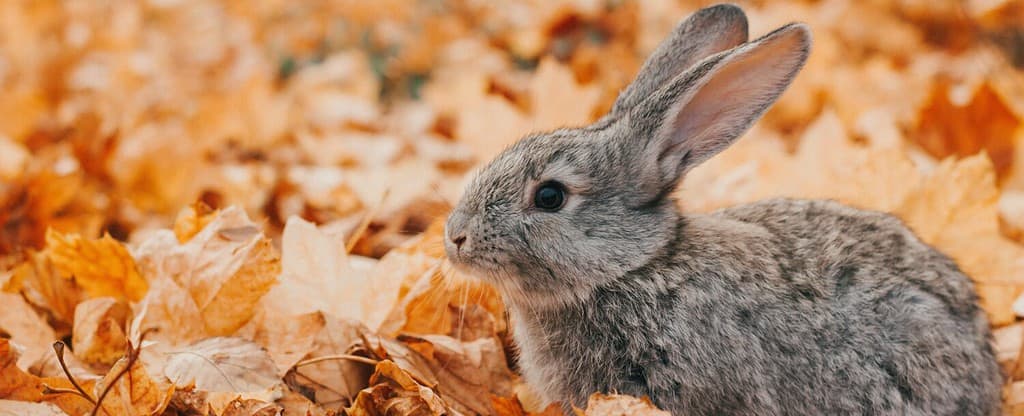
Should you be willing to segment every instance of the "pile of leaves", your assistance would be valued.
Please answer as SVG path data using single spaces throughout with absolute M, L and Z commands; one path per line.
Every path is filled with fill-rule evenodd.
M 206 415 L 561 414 L 557 405 L 544 408 L 517 375 L 508 319 L 496 291 L 446 264 L 441 241 L 443 219 L 473 168 L 526 132 L 588 123 L 605 112 L 648 54 L 681 18 L 709 2 L 686 0 L 539 0 L 491 3 L 465 0 L 290 1 L 165 0 L 88 2 L 0 1 L 0 415 Z M 1024 3 L 1019 0 L 881 0 L 755 1 L 743 1 L 754 37 L 795 19 L 811 24 L 816 44 L 806 69 L 774 108 L 735 146 L 689 174 L 679 192 L 683 209 L 705 211 L 773 196 L 832 198 L 852 205 L 895 213 L 928 242 L 952 256 L 974 280 L 994 328 L 1000 360 L 1007 372 L 1006 411 L 1024 415 L 1024 299 L 1024 31 Z M 596 394 L 580 415 L 663 414 L 641 398 Z

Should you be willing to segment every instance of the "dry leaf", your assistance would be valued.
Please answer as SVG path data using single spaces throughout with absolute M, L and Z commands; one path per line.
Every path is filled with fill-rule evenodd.
M 282 239 L 282 271 L 279 284 L 267 296 L 268 308 L 278 313 L 292 315 L 320 311 L 338 318 L 360 321 L 374 329 L 380 324 L 377 317 L 372 323 L 369 317 L 382 315 L 380 311 L 389 311 L 397 298 L 398 282 L 394 276 L 381 275 L 371 276 L 366 269 L 357 268 L 346 253 L 344 240 L 336 236 L 329 236 L 321 231 L 316 226 L 297 217 L 288 219 Z
M 63 416 L 67 414 L 57 406 L 49 403 L 31 403 L 19 401 L 5 400 L 0 400 L 0 416 Z
M 17 366 L 19 355 L 8 340 L 0 338 L 0 399 L 10 400 L 31 401 L 36 401 L 42 398 L 42 381 L 37 377 L 29 374 Z
M 296 367 L 286 379 L 293 388 L 310 392 L 317 403 L 328 408 L 335 408 L 350 403 L 367 384 L 367 380 L 372 372 L 370 365 L 345 358 L 347 354 L 352 354 L 363 336 L 369 336 L 367 330 L 356 323 L 327 316 L 324 317 L 326 325 L 315 335 L 314 347 L 304 358 L 309 362 Z
M 580 416 L 669 416 L 669 413 L 658 409 L 647 400 L 623 395 L 608 395 L 597 393 L 589 397 L 587 408 L 583 411 L 575 408 L 575 413 Z
M 111 415 L 140 416 L 148 416 L 154 414 L 160 414 L 168 405 L 175 387 L 151 377 L 146 369 L 139 361 L 134 361 L 129 368 L 130 357 L 124 357 L 115 363 L 105 377 L 96 383 L 93 393 L 93 397 L 99 397 L 105 389 L 110 389 L 102 403 L 101 410 L 105 413 Z M 117 377 L 122 371 L 127 371 L 122 377 Z
M 280 415 L 283 410 L 281 407 L 273 403 L 268 403 L 252 399 L 235 399 L 227 405 L 225 409 L 217 415 L 222 416 L 275 416 Z
M 86 294 L 74 279 L 65 279 L 54 265 L 48 251 L 30 253 L 27 259 L 13 270 L 14 276 L 8 287 L 3 290 L 12 292 L 21 291 L 29 302 L 35 305 L 46 309 L 58 320 L 65 323 L 72 323 L 74 316 L 74 312 L 77 304 L 86 298 Z
M 123 356 L 127 345 L 126 328 L 130 310 L 128 306 L 111 297 L 102 297 L 88 300 L 79 304 L 75 312 L 75 317 L 72 344 L 75 356 L 87 363 L 94 364 L 111 365 Z
M 265 346 L 277 367 L 279 376 L 285 375 L 291 368 L 316 347 L 316 338 L 323 331 L 327 324 L 327 319 L 322 312 L 315 312 L 299 315 L 289 315 L 272 311 L 264 311 L 264 314 L 252 340 L 260 345 Z
M 53 342 L 57 340 L 57 336 L 44 319 L 40 317 L 32 307 L 26 303 L 20 295 L 0 292 L 0 316 L 0 333 L 5 334 L 12 341 L 25 348 L 18 362 L 19 366 L 27 369 L 47 354 Z
M 407 373 L 400 368 L 393 362 L 385 360 L 377 364 L 375 373 L 370 377 L 370 387 L 360 391 L 351 407 L 344 409 L 349 416 L 381 416 L 393 414 L 424 416 L 431 415 L 446 414 L 455 415 L 460 414 L 448 409 L 443 400 L 429 388 L 419 384 Z
M 238 338 L 217 337 L 207 339 L 191 345 L 184 349 L 171 352 L 163 372 L 177 386 L 182 387 L 192 385 L 201 390 L 212 392 L 235 392 L 239 393 L 263 391 L 269 389 L 280 382 L 276 367 L 267 351 L 255 343 Z
M 110 296 L 137 302 L 143 297 L 148 289 L 147 284 L 140 274 L 132 257 L 125 246 L 108 235 L 96 240 L 88 240 L 76 235 L 65 235 L 51 229 L 47 231 L 46 238 L 49 254 L 56 268 L 67 278 L 72 278 L 93 297 Z
M 166 234 L 156 234 L 135 251 L 142 272 L 151 281 L 168 287 L 167 292 L 173 292 L 175 284 L 187 293 L 192 302 L 178 295 L 167 293 L 172 299 L 151 297 L 150 305 L 176 306 L 168 314 L 181 310 L 193 313 L 191 302 L 198 310 L 206 333 L 213 336 L 230 334 L 243 326 L 253 316 L 254 308 L 277 280 L 280 269 L 280 261 L 271 243 L 240 209 L 229 208 L 222 211 L 187 242 L 179 245 L 176 238 L 168 238 Z M 189 342 L 195 339 L 179 339 L 175 342 Z M 186 328 L 195 324 L 185 323 Z M 174 298 L 176 303 L 167 303 Z

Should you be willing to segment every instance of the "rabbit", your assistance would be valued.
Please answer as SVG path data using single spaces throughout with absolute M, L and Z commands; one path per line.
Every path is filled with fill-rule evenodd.
M 635 80 L 621 92 L 608 113 L 592 125 L 527 135 L 501 152 L 473 175 L 445 223 L 444 248 L 452 265 L 497 287 L 509 310 L 520 372 L 545 403 L 560 402 L 564 410 L 584 408 L 592 392 L 611 392 L 648 397 L 655 406 L 678 415 L 732 414 L 755 415 L 795 414 L 992 415 L 1000 412 L 1003 375 L 994 355 L 989 325 L 972 283 L 951 259 L 923 242 L 896 217 L 824 200 L 772 199 L 701 214 L 682 212 L 675 190 L 685 173 L 729 146 L 755 123 L 789 85 L 809 57 L 812 36 L 806 24 L 791 23 L 748 43 L 746 16 L 737 6 L 719 5 L 699 10 L 683 21 L 643 64 Z

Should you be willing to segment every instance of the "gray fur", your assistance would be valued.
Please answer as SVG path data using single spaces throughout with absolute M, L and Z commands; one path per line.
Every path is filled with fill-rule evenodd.
M 582 407 L 590 393 L 613 391 L 651 398 L 655 404 L 675 414 L 810 414 L 991 415 L 999 412 L 1002 377 L 991 346 L 988 323 L 970 281 L 949 258 L 919 240 L 900 221 L 886 214 L 854 209 L 834 202 L 778 199 L 731 208 L 706 215 L 681 213 L 672 195 L 680 177 L 694 165 L 725 148 L 749 128 L 787 86 L 807 58 L 810 40 L 804 25 L 789 25 L 750 43 L 706 57 L 681 74 L 661 76 L 659 64 L 648 62 L 637 80 L 659 79 L 664 84 L 628 108 L 622 107 L 592 126 L 530 135 L 501 153 L 474 177 L 447 224 L 446 250 L 452 262 L 499 287 L 512 312 L 520 366 L 526 379 L 545 399 Z M 532 197 L 539 183 L 556 179 L 568 188 L 567 205 L 556 213 L 532 208 Z M 460 248 L 451 241 L 459 235 L 467 238 Z M 697 102 L 711 97 L 722 103 Z M 665 41 L 677 48 L 680 39 Z

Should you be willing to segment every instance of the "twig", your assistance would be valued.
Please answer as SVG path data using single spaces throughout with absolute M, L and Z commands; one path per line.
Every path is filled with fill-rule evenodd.
M 141 347 L 145 337 L 153 329 L 149 329 L 140 334 L 138 341 L 138 348 L 133 347 L 130 340 L 128 340 L 126 355 L 128 359 L 125 367 L 121 370 L 105 385 L 103 390 L 96 401 L 90 416 L 96 416 L 101 408 L 102 403 L 106 396 L 113 388 L 113 386 L 117 384 L 118 380 L 130 371 L 141 355 Z
M 61 341 L 56 341 L 52 345 L 61 368 L 72 385 L 79 395 L 95 406 L 96 402 L 81 386 L 70 372 L 64 358 L 64 354 L 65 344 Z M 48 386 L 44 386 L 54 393 L 70 393 L 67 391 L 63 391 L 66 389 L 52 388 Z
M 371 365 L 375 365 L 379 363 L 379 361 L 374 359 L 350 354 L 337 354 L 335 355 L 329 355 L 317 357 L 301 361 L 294 365 L 296 368 L 321 362 L 336 360 L 347 360 Z

